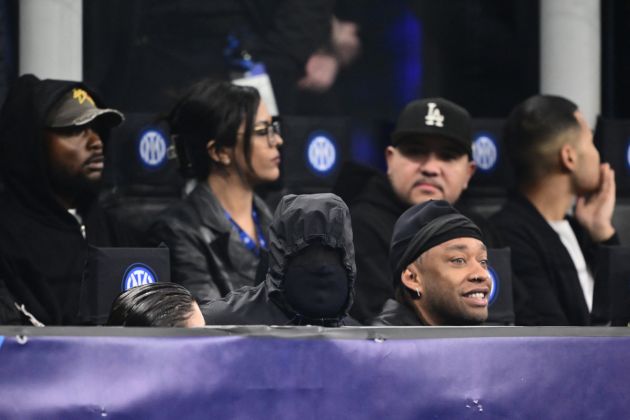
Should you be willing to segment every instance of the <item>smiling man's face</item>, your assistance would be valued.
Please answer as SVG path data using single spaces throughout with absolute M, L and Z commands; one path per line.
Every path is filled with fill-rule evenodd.
M 488 298 L 491 288 L 491 282 L 488 271 L 487 250 L 485 246 L 480 240 L 472 238 L 457 238 L 445 242 L 426 251 L 413 263 L 406 269 L 414 275 L 416 283 L 405 285 L 413 290 L 420 293 L 421 297 L 415 301 L 424 321 L 431 325 L 473 325 L 483 323 L 488 318 Z
M 439 200 L 445 200 L 452 204 L 458 200 L 463 190 L 467 188 L 469 181 L 475 170 L 475 163 L 469 160 L 468 156 L 453 140 L 437 137 L 425 137 L 414 141 L 408 141 L 395 147 L 389 146 L 386 150 L 387 171 L 392 187 L 399 198 L 404 202 L 410 205 L 419 204 L 430 199 Z

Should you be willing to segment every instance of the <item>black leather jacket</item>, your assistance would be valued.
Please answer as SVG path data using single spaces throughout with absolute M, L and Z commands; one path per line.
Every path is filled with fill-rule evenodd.
M 162 214 L 149 230 L 150 242 L 154 245 L 164 242 L 170 248 L 172 281 L 184 285 L 198 301 L 206 301 L 220 298 L 232 291 L 244 286 L 254 286 L 259 257 L 247 249 L 225 216 L 223 209 L 207 184 L 202 182 L 182 201 L 178 203 Z M 271 218 L 269 209 L 260 197 L 254 196 L 254 206 L 257 211 L 264 236 L 268 238 L 268 228 Z

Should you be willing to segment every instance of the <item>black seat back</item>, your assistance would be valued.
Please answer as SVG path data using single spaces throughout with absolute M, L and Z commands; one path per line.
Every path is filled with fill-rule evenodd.
M 82 281 L 80 303 L 80 312 L 79 317 L 83 322 L 91 324 L 104 324 L 107 320 L 113 302 L 119 293 L 136 286 L 160 281 L 165 282 L 170 282 L 170 262 L 169 251 L 167 247 L 149 248 L 100 248 L 89 246 L 87 267 Z
M 475 197 L 496 197 L 504 196 L 507 190 L 511 188 L 513 184 L 513 176 L 507 156 L 504 147 L 502 139 L 502 133 L 504 121 L 497 119 L 474 119 L 472 123 L 473 133 L 473 158 L 476 163 L 477 169 L 470 183 L 468 194 Z
M 351 149 L 348 122 L 347 118 L 309 117 L 286 116 L 282 118 L 282 134 L 284 142 L 282 149 L 282 181 L 284 192 L 299 194 L 304 193 L 327 192 L 331 191 L 343 163 L 350 159 Z
M 488 248 L 489 270 L 492 282 L 492 289 L 489 298 L 489 303 L 487 324 L 504 325 L 513 325 L 515 320 L 512 284 L 511 253 L 510 248 Z
M 157 120 L 153 114 L 137 113 L 127 113 L 123 125 L 113 129 L 106 147 L 106 167 L 104 177 L 104 187 L 101 197 L 102 204 L 117 220 L 121 221 L 141 238 L 137 240 L 142 242 L 142 237 L 157 215 L 173 202 L 181 198 L 184 180 L 179 171 L 175 150 L 170 139 L 167 123 Z

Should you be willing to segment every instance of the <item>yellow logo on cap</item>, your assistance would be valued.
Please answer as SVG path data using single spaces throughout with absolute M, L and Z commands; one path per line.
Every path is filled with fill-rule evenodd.
M 94 101 L 88 93 L 84 90 L 79 88 L 75 88 L 74 90 L 73 88 L 73 99 L 75 99 L 82 105 L 86 100 L 92 104 L 94 106 L 96 106 Z

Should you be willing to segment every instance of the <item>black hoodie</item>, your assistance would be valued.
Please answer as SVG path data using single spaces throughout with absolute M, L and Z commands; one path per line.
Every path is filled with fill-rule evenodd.
M 40 80 L 30 74 L 18 78 L 12 87 L 0 113 L 0 168 L 6 189 L 0 198 L 0 254 L 11 268 L 0 274 L 6 285 L 3 300 L 11 299 L 24 306 L 33 316 L 46 325 L 79 324 L 77 316 L 80 287 L 86 263 L 88 243 L 97 246 L 112 246 L 121 243 L 122 233 L 114 231 L 114 226 L 94 203 L 95 196 L 83 196 L 77 210 L 82 217 L 87 239 L 83 237 L 80 224 L 53 196 L 51 185 L 47 175 L 47 165 L 44 147 L 44 132 L 46 116 L 59 99 L 72 88 L 81 87 L 92 95 L 98 106 L 102 105 L 90 89 L 78 82 L 50 80 Z M 0 319 L 0 323 L 8 321 Z
M 257 286 L 238 289 L 221 299 L 212 301 L 201 306 L 207 325 L 296 325 L 315 324 L 319 322 L 304 318 L 295 311 L 287 301 L 284 294 L 284 280 L 289 260 L 310 244 L 319 243 L 340 251 L 342 263 L 346 271 L 349 285 L 349 294 L 341 314 L 338 319 L 326 321 L 323 326 L 337 326 L 356 323 L 346 316 L 353 300 L 356 271 L 352 233 L 348 208 L 340 198 L 332 194 L 314 194 L 310 195 L 291 195 L 283 197 L 276 210 L 269 232 L 269 266 L 265 280 Z

